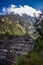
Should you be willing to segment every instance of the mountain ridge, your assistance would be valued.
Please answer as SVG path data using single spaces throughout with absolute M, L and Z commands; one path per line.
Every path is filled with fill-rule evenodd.
M 34 20 L 35 19 L 25 14 L 23 14 L 23 16 L 20 16 L 16 14 L 15 16 L 14 14 L 9 14 L 9 15 L 2 15 L 2 16 L 0 16 L 0 33 L 3 33 L 3 34 L 8 33 L 13 35 L 17 35 L 17 36 L 25 35 L 26 33 L 29 34 L 32 38 L 34 38 L 34 39 L 38 37 L 36 35 L 38 35 L 38 33 L 36 32 L 35 27 L 33 26 L 33 24 L 35 20 Z M 34 35 L 33 32 L 35 32 L 36 33 L 35 36 Z M 34 20 L 34 21 L 33 21 Z M 33 36 L 32 36 L 33 35 Z M 36 36 L 36 37 L 35 37 Z

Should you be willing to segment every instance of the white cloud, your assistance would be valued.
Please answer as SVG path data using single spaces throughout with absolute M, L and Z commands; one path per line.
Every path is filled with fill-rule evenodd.
M 11 3 L 11 7 L 14 8 L 17 6 L 12 4 Z
M 2 12 L 6 12 L 6 8 L 1 9 L 4 11 Z
M 19 14 L 21 17 L 23 13 L 24 15 L 24 13 L 31 16 L 34 16 L 33 13 L 36 13 L 36 16 L 38 16 L 38 13 L 41 13 L 41 11 L 37 11 L 37 10 L 27 5 L 21 6 L 21 4 L 18 8 L 16 5 L 11 4 L 11 6 L 7 8 L 3 8 L 3 12 L 6 13 L 10 14 L 12 12 L 15 14 Z

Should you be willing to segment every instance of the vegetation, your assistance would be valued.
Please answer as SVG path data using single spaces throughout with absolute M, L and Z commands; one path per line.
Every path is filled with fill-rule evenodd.
M 6 37 L 8 38 L 8 36 L 3 36 L 6 35 L 7 32 L 9 35 L 14 35 L 14 36 L 22 36 L 22 35 L 25 35 L 26 32 L 26 29 L 24 27 L 21 26 L 16 18 L 16 20 L 14 19 L 15 21 L 12 21 L 12 20 L 11 21 L 9 17 L 6 17 L 7 16 L 0 18 L 0 39 L 2 39 L 2 37 L 3 37 L 3 40 Z M 16 21 L 16 22 L 15 22 Z
M 37 39 L 35 45 L 35 46 L 32 52 L 31 50 L 27 55 L 22 55 L 17 58 L 16 63 L 17 64 L 13 63 L 12 65 L 43 65 L 43 40 L 39 39 Z
M 36 22 L 34 26 L 36 27 L 36 29 L 38 32 L 40 36 L 38 38 L 34 40 L 35 41 L 35 44 L 34 44 L 35 45 L 33 51 L 30 51 L 27 55 L 22 55 L 18 57 L 16 61 L 16 64 L 14 63 L 12 65 L 43 65 L 43 30 L 42 29 L 43 29 L 43 24 L 42 23 L 43 21 L 41 21 L 41 23 L 37 25 L 37 22 L 41 20 L 36 20 Z M 42 24 L 41 26 L 40 24 Z M 40 27 L 39 26 L 40 25 Z M 41 29 L 40 28 L 41 27 Z M 37 28 L 38 27 L 38 28 Z
M 40 24 L 39 24 L 37 24 L 38 21 L 36 19 L 36 23 L 33 25 L 36 27 L 36 31 L 39 33 L 39 37 L 37 38 L 35 38 L 34 42 L 35 40 L 35 45 L 34 43 L 35 46 L 33 50 L 34 51 L 30 51 L 27 55 L 21 55 L 16 59 L 16 63 L 11 64 L 14 65 L 43 65 L 43 29 L 42 31 L 43 27 L 42 20 Z M 26 28 L 21 25 L 18 21 L 19 20 L 15 18 L 15 20 L 10 20 L 10 18 L 8 17 L 4 17 L 0 18 L 0 39 L 11 39 L 13 34 L 13 36 L 21 36 L 26 34 Z M 41 28 L 40 30 L 39 25 L 41 26 Z M 34 32 L 30 31 L 29 34 L 31 32 L 32 33 Z M 32 28 L 31 25 L 30 28 Z M 26 23 L 26 22 L 25 21 L 25 23 Z M 29 26 L 29 25 L 28 24 L 28 26 Z M 37 35 L 36 34 L 36 36 L 37 36 Z M 15 61 L 14 60 L 14 62 L 15 62 Z

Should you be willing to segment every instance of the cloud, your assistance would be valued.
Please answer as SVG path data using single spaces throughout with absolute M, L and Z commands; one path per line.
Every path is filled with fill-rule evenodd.
M 13 12 L 15 14 L 19 14 L 21 17 L 23 13 L 24 15 L 24 13 L 33 17 L 34 16 L 33 13 L 37 14 L 35 15 L 38 16 L 38 13 L 41 13 L 40 9 L 38 12 L 36 9 L 35 9 L 27 5 L 21 6 L 20 4 L 18 8 L 16 5 L 11 4 L 11 6 L 7 8 L 3 8 L 2 10 L 4 13 L 8 13 L 9 14 Z
M 6 12 L 6 8 L 3 8 L 2 11 L 5 12 Z

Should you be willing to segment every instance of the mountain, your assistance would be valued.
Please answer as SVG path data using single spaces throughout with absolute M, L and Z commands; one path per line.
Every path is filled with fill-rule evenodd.
M 6 15 L 1 15 L 0 18 L 0 35 L 1 33 L 0 37 L 1 39 L 2 35 L 5 35 L 7 33 L 11 35 L 17 36 L 21 36 L 27 34 L 31 35 L 29 36 L 32 37 L 33 39 L 37 38 L 38 34 L 38 33 L 35 28 L 33 24 L 35 20 L 34 19 L 34 18 L 29 16 L 25 14 L 24 14 L 21 16 L 20 16 L 17 14 L 15 14 L 15 15 L 11 13 L 12 14 Z
M 34 28 L 34 24 L 35 20 L 34 17 L 31 17 L 25 14 L 24 14 L 21 16 L 17 15 L 19 14 L 13 15 L 15 14 L 10 14 L 8 15 L 4 15 L 0 16 L 0 65 L 10 65 L 14 62 L 15 63 L 17 59 L 20 55 L 24 55 L 24 56 L 28 54 L 29 52 L 33 51 L 34 47 L 36 47 L 38 49 L 37 45 L 35 39 L 36 41 L 36 39 L 39 35 L 38 31 L 37 33 L 35 26 Z M 39 45 L 40 45 L 40 44 L 39 43 Z M 43 45 L 42 44 L 42 46 L 43 46 Z M 40 48 L 40 47 L 39 46 L 39 48 Z M 28 56 L 27 55 L 27 57 L 28 57 Z M 30 58 L 29 57 L 29 59 L 30 59 Z
M 11 15 L 6 15 L 0 16 L 0 65 L 11 65 L 13 62 L 14 60 L 16 63 L 16 58 L 20 55 L 25 55 L 32 50 L 33 50 L 34 46 L 34 42 L 32 38 L 31 39 L 29 32 L 28 34 L 28 29 L 29 25 L 30 25 L 28 21 L 27 22 L 24 16 L 20 17 L 20 16 L 16 14 L 17 15 L 9 14 Z

